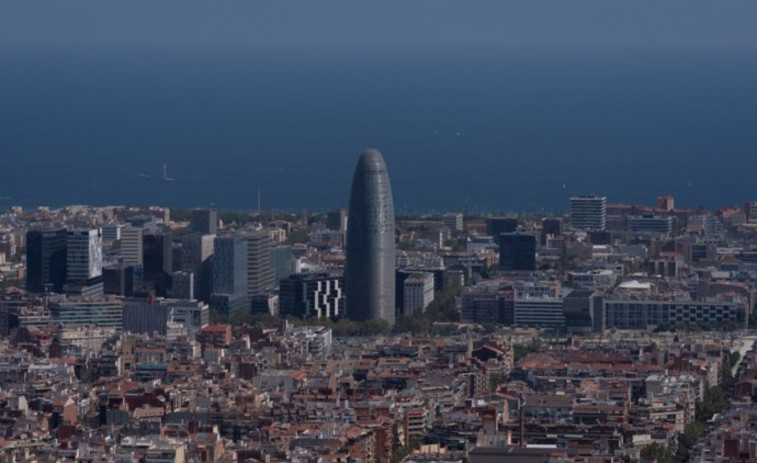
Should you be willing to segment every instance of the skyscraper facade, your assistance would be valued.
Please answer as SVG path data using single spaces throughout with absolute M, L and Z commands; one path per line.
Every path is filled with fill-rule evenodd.
M 606 219 L 607 215 L 606 208 L 606 198 L 593 195 L 583 195 L 570 198 L 570 225 L 572 229 L 582 230 L 603 231 L 606 227 Z
M 67 235 L 67 280 L 70 282 L 86 282 L 102 275 L 102 237 L 100 229 L 78 229 L 76 230 L 68 230 Z
M 247 296 L 250 300 L 255 296 L 263 293 L 275 287 L 274 274 L 273 268 L 271 262 L 271 250 L 273 243 L 266 230 L 261 230 L 246 236 L 247 242 Z
M 536 235 L 525 233 L 504 233 L 499 236 L 500 254 L 500 269 L 511 271 L 528 271 L 535 270 L 536 266 L 535 256 L 536 254 Z
M 358 161 L 353 178 L 349 204 L 346 250 L 345 283 L 347 315 L 353 320 L 361 320 L 383 319 L 393 325 L 395 320 L 395 273 L 394 213 L 392 192 L 386 165 L 381 153 L 374 149 L 368 149 L 363 152 Z
M 210 296 L 210 303 L 212 307 L 226 314 L 232 314 L 247 307 L 249 300 L 246 295 L 247 275 L 247 245 L 246 238 L 242 236 L 230 236 L 228 237 L 218 237 L 214 239 L 213 278 L 213 292 Z
M 73 294 L 85 296 L 95 296 L 103 294 L 103 282 L 102 273 L 103 263 L 102 240 L 101 229 L 76 229 L 67 231 L 66 242 L 66 263 L 67 279 L 63 290 L 68 294 Z
M 27 291 L 39 293 L 49 290 L 55 292 L 61 292 L 66 279 L 66 230 L 61 228 L 49 230 L 31 230 L 27 232 L 26 239 L 27 274 Z
M 217 232 L 218 220 L 217 211 L 214 209 L 192 209 L 190 227 L 195 233 L 202 234 L 216 234 Z

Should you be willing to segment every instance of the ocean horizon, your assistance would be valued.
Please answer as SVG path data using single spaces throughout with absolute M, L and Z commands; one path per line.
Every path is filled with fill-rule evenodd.
M 552 212 L 566 210 L 571 195 L 593 193 L 606 196 L 610 203 L 654 204 L 657 195 L 672 194 L 678 206 L 717 208 L 757 199 L 754 177 L 757 162 L 757 52 L 706 53 L 532 50 L 468 50 L 439 48 L 432 53 L 415 50 L 394 53 L 318 52 L 287 50 L 164 51 L 160 50 L 1 51 L 0 123 L 4 133 L 0 140 L 3 180 L 0 184 L 0 207 L 81 204 L 163 205 L 170 207 L 212 207 L 231 210 L 256 210 L 259 190 L 263 210 L 326 210 L 347 205 L 352 172 L 363 148 L 379 148 L 387 161 L 397 214 L 424 213 L 466 209 L 471 212 Z M 162 181 L 164 163 L 173 181 Z

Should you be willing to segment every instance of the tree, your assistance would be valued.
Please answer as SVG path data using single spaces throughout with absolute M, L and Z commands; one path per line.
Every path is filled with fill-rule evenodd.
M 672 457 L 665 446 L 658 443 L 654 443 L 643 447 L 640 453 L 640 456 L 645 459 L 652 459 L 657 460 L 658 463 L 672 463 L 673 461 Z

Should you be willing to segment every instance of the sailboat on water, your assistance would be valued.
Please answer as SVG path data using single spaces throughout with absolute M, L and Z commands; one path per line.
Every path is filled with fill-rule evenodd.
M 174 178 L 169 175 L 167 165 L 165 162 L 163 165 L 163 169 L 162 180 L 165 182 L 170 182 L 174 181 Z

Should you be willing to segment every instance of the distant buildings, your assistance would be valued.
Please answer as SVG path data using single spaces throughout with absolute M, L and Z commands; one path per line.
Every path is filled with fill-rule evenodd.
M 632 232 L 657 233 L 663 235 L 669 235 L 673 229 L 674 218 L 670 216 L 664 216 L 644 215 L 646 216 L 635 217 L 631 218 L 630 224 Z
M 64 228 L 45 230 L 31 230 L 26 233 L 27 283 L 26 287 L 28 292 L 40 293 L 48 291 L 60 293 L 63 289 L 67 274 L 66 270 L 67 260 L 66 250 L 67 234 Z
M 500 217 L 493 217 L 486 220 L 487 231 L 487 235 L 494 237 L 495 243 L 498 243 L 499 236 L 504 233 L 513 233 L 517 231 L 518 221 L 516 218 Z
M 67 249 L 67 258 L 66 263 L 67 275 L 65 291 L 72 294 L 80 294 L 86 296 L 98 295 L 103 293 L 102 272 L 103 261 L 102 246 L 102 237 L 100 229 L 73 229 L 67 231 L 66 245 Z
M 206 234 L 204 235 L 192 234 L 181 238 L 178 252 L 179 270 L 193 274 L 193 293 L 195 297 L 200 300 L 208 301 L 212 290 L 212 284 L 213 277 L 212 260 L 214 248 L 214 241 L 215 235 Z
M 532 271 L 536 269 L 536 236 L 532 234 L 522 233 L 504 233 L 499 235 L 500 255 L 500 269 L 510 271 Z
M 247 247 L 247 255 L 246 260 L 247 272 L 246 295 L 249 301 L 255 296 L 263 293 L 275 287 L 274 273 L 271 261 L 271 249 L 273 244 L 268 235 L 267 231 L 261 230 L 245 236 Z
M 429 304 L 434 301 L 434 274 L 426 272 L 412 272 L 404 281 L 404 302 L 403 313 L 406 315 L 418 315 L 424 313 Z
M 344 315 L 345 298 L 343 288 L 343 278 L 332 276 L 327 273 L 318 272 L 316 273 L 293 274 L 280 281 L 279 304 L 279 311 L 282 318 L 290 315 L 302 318 L 334 318 Z
M 346 252 L 345 287 L 347 294 L 347 309 L 349 317 L 355 320 L 383 319 L 393 325 L 395 320 L 395 276 L 394 211 L 392 193 L 387 168 L 382 156 L 376 149 L 368 149 L 363 152 L 358 161 L 353 178 L 349 206 Z
M 122 262 L 127 265 L 143 265 L 143 239 L 144 231 L 141 227 L 125 226 L 121 230 L 121 250 Z
M 213 235 L 217 233 L 218 222 L 217 211 L 214 209 L 198 209 L 193 210 L 191 214 L 191 219 L 190 226 L 191 230 L 198 234 L 205 235 L 209 234 Z
M 448 213 L 443 215 L 442 220 L 444 226 L 454 233 L 459 232 L 463 230 L 463 214 L 455 212 L 456 213 Z
M 214 241 L 213 282 L 213 292 L 211 296 L 211 305 L 225 313 L 231 313 L 246 306 L 248 273 L 247 262 L 247 239 L 242 236 L 216 237 Z
M 575 196 L 570 198 L 570 227 L 577 230 L 598 231 L 602 231 L 606 229 L 607 215 L 607 209 L 606 198 L 593 195 L 583 195 L 581 196 Z

